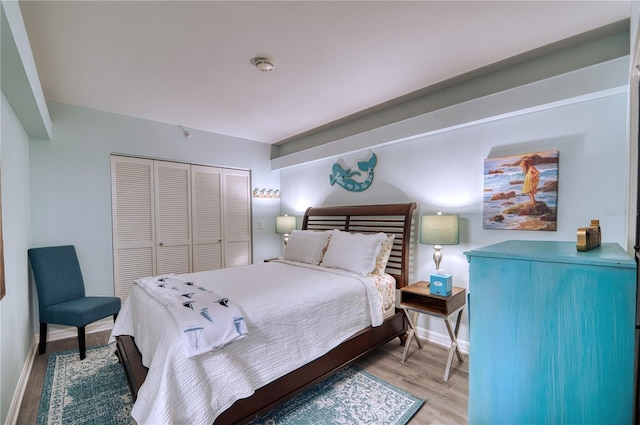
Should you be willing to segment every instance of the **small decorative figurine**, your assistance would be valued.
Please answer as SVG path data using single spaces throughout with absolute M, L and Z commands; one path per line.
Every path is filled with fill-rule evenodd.
M 588 251 L 601 245 L 601 230 L 599 220 L 592 219 L 589 227 L 579 228 L 577 230 L 577 250 L 583 252 Z

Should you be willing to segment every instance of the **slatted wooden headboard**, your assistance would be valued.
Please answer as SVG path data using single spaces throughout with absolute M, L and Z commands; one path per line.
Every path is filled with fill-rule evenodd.
M 409 248 L 413 213 L 416 207 L 416 202 L 403 204 L 320 207 L 311 207 L 306 210 L 303 221 L 302 228 L 306 230 L 324 230 L 337 229 L 357 233 L 373 233 L 382 232 L 395 235 L 393 248 L 386 271 L 396 279 L 398 289 L 409 284 Z

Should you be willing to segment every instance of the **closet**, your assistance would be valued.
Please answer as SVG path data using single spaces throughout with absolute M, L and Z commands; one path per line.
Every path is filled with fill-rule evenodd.
M 111 160 L 113 237 L 115 295 L 125 300 L 136 278 L 167 273 L 185 273 L 251 264 L 251 230 L 250 171 L 112 155 Z

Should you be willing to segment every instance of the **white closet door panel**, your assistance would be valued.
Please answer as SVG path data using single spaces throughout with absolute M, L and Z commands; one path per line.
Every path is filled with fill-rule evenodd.
M 172 162 L 154 161 L 156 202 L 156 240 L 158 244 L 158 254 L 156 258 L 156 268 L 158 273 L 189 273 L 191 269 L 191 173 L 189 164 L 183 164 Z M 172 258 L 170 253 L 179 251 L 182 255 Z
M 191 170 L 192 194 L 193 238 L 193 272 L 223 268 L 222 236 L 222 170 L 218 168 L 192 165 Z
M 155 161 L 156 185 L 156 203 L 157 237 L 159 242 L 181 242 L 190 241 L 191 233 L 190 228 L 191 224 L 190 213 L 190 168 L 188 164 L 174 163 Z
M 114 275 L 114 293 L 124 301 L 128 294 L 135 279 L 155 274 L 154 265 L 155 236 L 153 176 L 153 161 L 135 158 L 111 156 L 112 174 L 112 211 Z
M 170 246 L 162 246 L 157 248 L 157 274 L 175 273 L 179 274 L 188 273 L 191 271 L 190 264 L 190 246 L 186 245 L 172 245 Z
M 134 280 L 143 277 L 155 275 L 153 268 L 153 249 L 149 247 L 147 248 L 127 248 L 118 250 L 115 259 L 118 265 L 116 275 L 116 283 L 115 296 L 120 297 L 123 302 L 128 295 L 133 285 Z
M 112 191 L 114 206 L 114 225 L 115 239 L 120 247 L 125 246 L 152 246 L 154 233 L 154 224 L 153 173 L 153 161 L 139 160 L 132 158 L 113 158 L 113 184 Z
M 247 264 L 251 264 L 251 222 L 250 199 L 250 175 L 248 171 L 234 170 L 224 170 L 224 231 L 225 255 L 224 253 L 225 266 Z M 240 247 L 244 247 L 246 251 L 242 253 Z
M 222 244 L 218 242 L 218 243 L 207 244 L 201 243 L 197 245 L 194 245 L 193 254 L 193 272 L 219 269 L 223 267 L 222 256 Z
M 251 260 L 250 255 L 251 250 L 251 246 L 249 242 L 245 241 L 236 242 L 226 243 L 225 246 L 226 250 L 225 255 L 225 267 L 232 267 L 250 264 Z

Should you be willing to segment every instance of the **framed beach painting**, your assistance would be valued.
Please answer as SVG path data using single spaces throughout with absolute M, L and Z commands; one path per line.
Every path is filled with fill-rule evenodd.
M 490 158 L 486 159 L 484 163 L 483 229 L 556 231 L 557 218 L 558 157 L 559 151 L 545 151 L 504 157 Z

